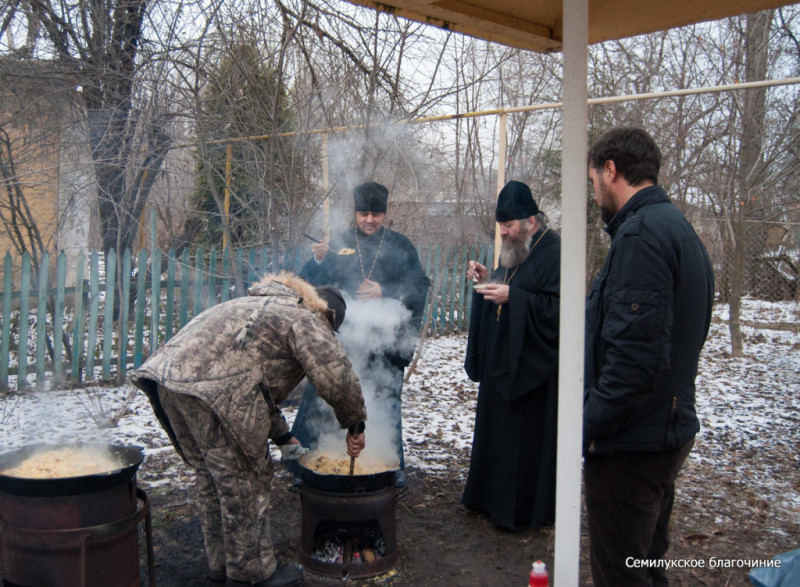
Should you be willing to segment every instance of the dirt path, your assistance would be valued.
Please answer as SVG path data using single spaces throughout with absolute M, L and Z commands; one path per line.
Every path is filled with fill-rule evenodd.
M 346 582 L 366 586 L 474 585 L 479 586 L 525 585 L 532 560 L 542 559 L 551 571 L 551 584 L 558 584 L 552 574 L 554 539 L 552 528 L 535 531 L 511 532 L 498 529 L 483 516 L 465 510 L 459 503 L 462 482 L 424 477 L 421 473 L 409 470 L 409 491 L 401 497 L 396 512 L 400 561 L 396 568 L 375 578 Z M 671 584 L 688 586 L 705 585 L 749 585 L 747 568 L 710 568 L 709 560 L 769 559 L 775 553 L 791 550 L 800 542 L 799 528 L 771 528 L 765 517 L 744 515 L 737 526 L 724 532 L 704 533 L 697 528 L 694 514 L 686 504 L 678 503 L 673 519 L 673 546 L 669 554 L 672 559 L 703 560 L 703 568 L 675 569 L 670 572 Z M 185 587 L 213 585 L 205 580 L 205 562 L 199 525 L 188 494 L 182 490 L 152 490 L 156 574 L 159 587 Z M 273 537 L 279 562 L 297 562 L 299 549 L 301 509 L 299 494 L 292 492 L 289 476 L 281 470 L 275 480 L 272 507 Z M 591 585 L 586 537 L 584 532 L 581 556 L 581 585 Z M 343 580 L 323 577 L 306 571 L 306 586 L 326 586 L 342 584 Z M 142 583 L 147 586 L 146 572 L 142 570 Z

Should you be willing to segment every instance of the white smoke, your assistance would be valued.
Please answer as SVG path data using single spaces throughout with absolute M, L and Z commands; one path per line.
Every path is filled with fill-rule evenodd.
M 402 120 L 387 119 L 384 123 L 361 132 L 337 133 L 329 137 L 327 152 L 327 163 L 331 188 L 330 199 L 330 215 L 328 219 L 324 218 L 321 204 L 310 226 L 318 227 L 322 233 L 327 219 L 331 236 L 352 228 L 353 220 L 353 206 L 352 191 L 358 185 L 367 181 L 377 181 L 387 186 L 390 192 L 389 216 L 391 217 L 391 194 L 395 186 L 393 161 L 402 154 L 402 161 L 407 164 L 415 152 L 410 135 L 410 125 L 404 124 Z M 420 165 L 428 165 L 425 161 Z
M 398 300 L 391 298 L 382 298 L 371 300 L 355 300 L 345 295 L 347 306 L 345 319 L 339 330 L 338 338 L 344 347 L 356 373 L 360 379 L 368 416 L 366 431 L 366 448 L 361 454 L 365 462 L 376 461 L 396 465 L 399 461 L 399 448 L 396 443 L 396 413 L 400 410 L 384 391 L 392 379 L 398 376 L 396 371 L 388 368 L 379 358 L 385 353 L 401 352 L 407 356 L 413 352 L 417 338 L 416 333 L 407 327 L 412 313 Z M 326 404 L 331 416 L 319 423 L 319 447 L 338 454 L 344 445 L 344 433 L 332 417 L 332 411 Z
M 347 305 L 345 320 L 339 330 L 338 336 L 360 380 L 367 410 L 366 447 L 361 456 L 364 460 L 378 459 L 385 463 L 399 463 L 399 452 L 395 438 L 396 421 L 399 405 L 393 405 L 384 390 L 396 373 L 374 358 L 387 353 L 398 353 L 404 356 L 412 355 L 418 336 L 409 326 L 411 312 L 399 301 L 392 298 L 382 298 L 371 300 L 355 300 L 343 292 Z M 329 219 L 322 218 L 321 206 L 312 225 L 317 225 L 320 235 L 324 230 L 325 220 L 329 222 L 330 234 L 334 235 L 353 228 L 352 190 L 356 185 L 372 180 L 387 183 L 376 170 L 373 160 L 363 161 L 364 154 L 381 153 L 386 157 L 408 141 L 408 126 L 389 120 L 384 124 L 365 133 L 346 133 L 337 135 L 328 142 L 328 168 L 332 189 Z M 344 433 L 335 420 L 332 409 L 320 400 L 316 406 L 322 414 L 319 422 L 308 422 L 308 426 L 315 426 L 319 441 L 317 447 L 338 456 L 344 455 Z

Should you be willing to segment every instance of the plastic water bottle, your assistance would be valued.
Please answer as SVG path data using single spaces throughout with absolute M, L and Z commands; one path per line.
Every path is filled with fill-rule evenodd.
M 529 579 L 529 587 L 548 587 L 549 581 L 545 563 L 537 561 L 532 564 L 532 568 Z

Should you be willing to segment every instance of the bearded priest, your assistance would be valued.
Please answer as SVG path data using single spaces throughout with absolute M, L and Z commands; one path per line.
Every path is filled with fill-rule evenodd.
M 497 526 L 512 530 L 537 529 L 555 520 L 555 475 L 560 277 L 560 236 L 548 228 L 527 184 L 511 180 L 499 193 L 495 215 L 502 241 L 498 267 L 492 271 L 473 260 L 469 261 L 468 276 L 473 282 L 473 299 L 465 363 L 466 371 L 471 380 L 480 382 L 469 473 L 461 502 L 469 509 L 484 512 Z

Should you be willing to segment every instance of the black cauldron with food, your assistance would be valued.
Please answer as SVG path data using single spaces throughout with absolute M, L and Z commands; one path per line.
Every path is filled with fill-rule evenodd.
M 105 586 L 134 587 L 140 585 L 138 525 L 144 520 L 151 585 L 154 579 L 153 553 L 149 502 L 145 493 L 136 487 L 136 473 L 143 460 L 142 451 L 136 447 L 94 442 L 77 442 L 64 444 L 31 444 L 0 455 L 0 552 L 4 585 L 11 586 L 56 585 L 67 587 Z
M 356 460 L 357 467 L 352 475 L 346 470 L 349 466 L 349 458 L 321 449 L 316 449 L 302 456 L 298 461 L 296 471 L 304 485 L 320 491 L 335 493 L 360 493 L 378 491 L 393 485 L 395 473 L 399 468 L 397 463 L 388 464 L 380 460 L 361 458 Z M 321 461 L 330 465 L 330 472 L 324 467 L 318 466 Z

